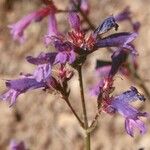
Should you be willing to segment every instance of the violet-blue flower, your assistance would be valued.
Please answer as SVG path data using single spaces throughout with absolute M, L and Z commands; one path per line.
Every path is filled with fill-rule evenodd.
M 135 128 L 139 129 L 140 133 L 143 134 L 146 132 L 146 127 L 143 122 L 138 118 L 141 117 L 149 117 L 149 114 L 145 112 L 141 112 L 129 104 L 130 103 L 134 101 L 139 100 L 144 101 L 145 99 L 143 95 L 141 95 L 135 87 L 131 87 L 131 89 L 123 93 L 118 96 L 115 97 L 110 100 L 107 107 L 105 105 L 105 111 L 109 113 L 119 112 L 125 119 L 125 127 L 126 131 L 130 136 L 134 136 L 134 132 Z
M 137 36 L 137 34 L 136 33 L 122 32 L 120 33 L 116 33 L 102 39 L 99 39 L 97 40 L 95 45 L 99 48 L 106 47 L 120 47 L 128 49 L 132 52 L 135 53 L 137 53 L 134 48 L 131 44 L 131 43 Z
M 32 77 L 34 76 L 27 75 L 27 77 L 24 77 L 19 79 L 11 80 L 7 80 L 6 82 L 6 86 L 8 89 L 6 92 L 1 95 L 0 94 L 0 99 L 4 100 L 5 101 L 9 102 L 10 106 L 12 106 L 16 101 L 17 97 L 21 94 L 27 92 L 25 91 L 41 88 L 46 88 L 47 86 L 45 82 L 36 82 L 38 81 L 34 78 Z

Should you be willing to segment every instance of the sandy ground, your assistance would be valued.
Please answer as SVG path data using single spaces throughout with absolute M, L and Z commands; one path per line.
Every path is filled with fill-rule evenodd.
M 3 102 L 0 103 L 0 150 L 8 149 L 8 146 L 11 139 L 23 140 L 30 149 L 31 150 L 83 150 L 83 143 L 82 138 L 84 135 L 80 127 L 68 108 L 66 106 L 65 102 L 58 97 L 39 90 L 33 92 L 29 92 L 19 97 L 16 106 L 9 108 L 7 104 Z M 13 41 L 8 30 L 7 25 L 16 21 L 29 12 L 35 10 L 41 6 L 40 1 L 34 0 L 14 0 L 13 6 L 9 9 L 4 5 L 5 0 L 0 0 L 0 5 L 0 91 L 5 90 L 5 84 L 3 79 L 11 79 L 17 77 L 20 72 L 31 72 L 34 67 L 25 61 L 25 57 L 29 55 L 36 55 L 42 51 L 49 51 L 53 48 L 46 48 L 42 42 L 42 37 L 46 31 L 47 20 L 45 19 L 40 23 L 34 24 L 28 28 L 25 34 L 27 35 L 27 40 L 25 44 L 21 45 Z M 131 7 L 135 20 L 139 20 L 141 23 L 141 27 L 138 38 L 135 43 L 139 52 L 139 73 L 143 78 L 148 89 L 150 85 L 149 79 L 150 75 L 149 64 L 150 56 L 150 43 L 149 45 L 150 33 L 149 27 L 150 25 L 150 21 L 149 17 L 150 13 L 150 0 L 128 0 L 124 1 L 116 0 L 90 0 L 91 6 L 91 12 L 90 17 L 93 23 L 97 25 L 106 17 L 112 14 L 116 14 L 128 5 Z M 148 127 L 148 131 L 145 135 L 141 136 L 138 134 L 133 138 L 126 134 L 124 128 L 124 119 L 119 115 L 111 116 L 107 114 L 103 113 L 100 118 L 99 123 L 92 136 L 91 135 L 92 146 L 92 150 L 139 150 L 143 148 L 145 150 L 150 150 L 150 120 L 145 120 Z M 108 54 L 103 51 L 103 54 L 99 51 L 90 56 L 89 61 L 85 64 L 89 66 L 84 68 L 84 78 L 85 76 L 84 84 L 88 85 L 93 82 L 93 75 L 95 60 L 97 58 L 107 58 Z M 79 98 L 78 83 L 77 77 L 75 76 L 71 83 L 73 93 L 71 97 L 73 105 L 81 117 L 81 111 Z M 89 121 L 91 121 L 96 111 L 95 100 L 87 94 L 86 97 Z M 130 85 L 134 85 L 134 84 L 125 79 L 121 79 L 118 77 L 116 82 L 117 92 L 128 89 Z M 64 21 L 67 17 L 59 14 L 57 17 L 59 24 L 59 28 L 63 31 L 67 30 L 68 26 L 66 26 Z M 138 103 L 137 107 L 143 106 L 145 111 L 150 111 L 150 100 L 148 100 L 144 103 Z M 119 30 L 131 31 L 129 24 L 123 25 L 121 22 Z M 67 1 L 63 2 L 60 0 L 55 3 L 61 8 L 66 8 Z M 139 88 L 142 93 L 143 91 Z

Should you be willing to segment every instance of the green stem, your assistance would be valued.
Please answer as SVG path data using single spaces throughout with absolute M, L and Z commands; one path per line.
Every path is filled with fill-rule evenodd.
M 85 148 L 86 150 L 90 150 L 90 132 L 87 132 L 88 128 L 88 123 L 87 114 L 85 102 L 84 91 L 83 85 L 82 72 L 82 66 L 78 66 L 80 67 L 76 70 L 78 70 L 79 80 L 80 88 L 81 98 L 83 113 L 84 121 L 85 135 Z

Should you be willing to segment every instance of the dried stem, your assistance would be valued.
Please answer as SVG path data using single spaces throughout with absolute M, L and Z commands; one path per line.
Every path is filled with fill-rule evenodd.
M 84 128 L 84 124 L 81 120 L 79 116 L 78 116 L 76 112 L 72 106 L 68 98 L 69 97 L 64 97 L 63 95 L 63 98 L 67 104 L 74 115 L 78 121 L 82 128 Z
M 80 88 L 81 98 L 83 113 L 84 121 L 85 135 L 86 133 L 85 140 L 85 146 L 86 150 L 90 150 L 90 132 L 87 132 L 88 128 L 88 123 L 87 114 L 85 102 L 84 91 L 83 85 L 82 74 L 82 66 L 78 66 L 80 67 L 76 70 L 78 70 L 79 80 Z

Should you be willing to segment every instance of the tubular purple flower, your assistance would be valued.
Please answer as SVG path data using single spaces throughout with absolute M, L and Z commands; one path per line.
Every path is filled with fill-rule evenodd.
M 80 24 L 80 19 L 78 15 L 76 15 L 78 14 L 74 12 L 70 12 L 68 18 L 69 23 L 71 27 L 72 28 L 76 31 L 78 31 L 76 32 L 80 31 L 80 26 L 81 22 Z
M 24 34 L 24 30 L 29 26 L 31 22 L 38 22 L 42 20 L 42 19 L 48 15 L 54 10 L 54 6 L 53 5 L 49 5 L 49 6 L 43 8 L 37 11 L 33 12 L 30 14 L 24 17 L 16 23 L 8 26 L 11 30 L 11 34 L 13 35 L 13 39 L 16 40 L 17 40 L 21 43 L 23 43 L 25 40 Z
M 18 141 L 14 140 L 11 140 L 9 148 L 9 150 L 27 150 L 23 141 L 16 142 Z
M 55 58 L 57 54 L 56 52 L 49 53 L 45 53 L 43 52 L 41 53 L 36 57 L 35 58 L 31 56 L 27 56 L 26 59 L 29 63 L 36 65 L 48 64 L 48 63 L 52 65 L 54 63 L 55 59 Z
M 17 97 L 21 94 L 27 92 L 25 91 L 41 88 L 46 88 L 46 86 L 47 86 L 45 82 L 37 82 L 35 78 L 32 77 L 34 76 L 29 76 L 29 75 L 26 77 L 14 80 L 7 80 L 6 82 L 6 86 L 8 89 L 6 92 L 1 95 L 0 94 L 0 99 L 5 100 L 3 101 L 8 101 L 10 104 L 11 107 L 16 101 Z
M 102 39 L 99 39 L 97 40 L 95 45 L 99 48 L 106 47 L 120 47 L 125 48 L 130 50 L 131 52 L 136 53 L 135 50 L 131 44 L 131 43 L 137 36 L 137 34 L 136 33 L 123 32 L 119 33 L 113 34 L 109 36 Z
M 50 44 L 52 42 L 52 38 L 53 36 L 57 36 L 59 34 L 57 26 L 57 20 L 56 22 L 55 12 L 51 12 L 53 13 L 49 14 L 48 27 L 48 31 L 46 36 L 45 34 L 44 41 L 44 42 L 47 47 L 49 43 Z
M 141 134 L 144 134 L 146 131 L 146 127 L 143 122 L 138 118 L 141 117 L 149 117 L 149 114 L 145 112 L 141 112 L 134 108 L 134 107 L 128 104 L 131 102 L 137 100 L 145 101 L 145 99 L 143 95 L 141 95 L 135 87 L 131 87 L 131 89 L 118 96 L 114 97 L 111 101 L 106 110 L 108 111 L 106 112 L 112 113 L 116 112 L 116 111 L 120 113 L 125 119 L 125 128 L 127 132 L 130 136 L 134 136 L 134 129 L 137 128 L 139 129 Z
M 131 14 L 130 9 L 131 8 L 127 7 L 117 15 L 115 16 L 114 17 L 117 22 L 120 22 L 126 20 L 130 20 L 131 19 L 130 16 Z

